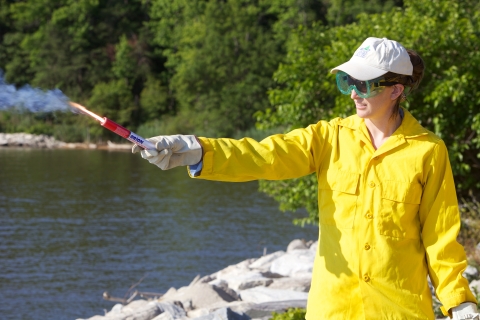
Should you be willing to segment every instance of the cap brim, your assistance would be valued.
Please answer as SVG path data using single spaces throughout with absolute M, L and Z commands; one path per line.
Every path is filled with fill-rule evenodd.
M 353 62 L 351 60 L 332 69 L 330 73 L 334 74 L 338 71 L 342 71 L 355 78 L 362 81 L 375 79 L 387 73 L 387 71 L 377 68 L 364 64 L 359 65 L 358 63 Z

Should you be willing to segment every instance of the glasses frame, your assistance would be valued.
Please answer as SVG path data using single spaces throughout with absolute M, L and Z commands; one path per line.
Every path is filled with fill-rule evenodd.
M 336 75 L 336 79 L 337 87 L 342 94 L 349 95 L 353 90 L 362 98 L 367 98 L 372 97 L 376 95 L 381 92 L 380 88 L 385 87 L 393 86 L 400 83 L 399 82 L 387 81 L 382 76 L 371 80 L 359 80 L 354 78 L 346 73 L 342 71 L 338 71 Z M 345 89 L 345 84 L 348 86 Z

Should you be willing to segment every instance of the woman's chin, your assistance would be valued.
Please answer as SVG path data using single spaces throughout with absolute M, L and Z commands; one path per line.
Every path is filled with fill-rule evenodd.
M 356 112 L 359 117 L 364 118 L 368 115 L 368 111 L 366 106 L 362 106 L 356 105 Z

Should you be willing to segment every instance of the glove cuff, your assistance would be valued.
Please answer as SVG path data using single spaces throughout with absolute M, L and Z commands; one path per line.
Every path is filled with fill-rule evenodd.
M 203 148 L 200 141 L 197 137 L 193 135 L 195 142 L 194 147 L 196 152 L 195 152 L 198 157 L 198 161 L 192 164 L 193 165 L 197 165 L 201 162 L 203 161 Z
M 456 307 L 452 308 L 452 315 L 454 320 L 467 319 L 479 319 L 479 316 L 476 303 L 471 302 L 465 302 Z

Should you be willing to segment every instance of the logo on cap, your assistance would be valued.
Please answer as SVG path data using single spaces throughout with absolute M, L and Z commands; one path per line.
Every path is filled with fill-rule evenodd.
M 361 48 L 361 47 L 355 52 L 354 56 L 360 57 L 361 58 L 365 58 L 365 57 L 370 50 L 370 46 L 366 46 L 368 47 Z

